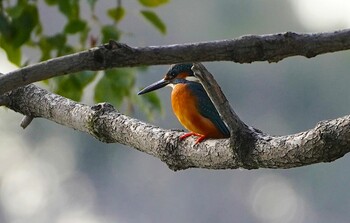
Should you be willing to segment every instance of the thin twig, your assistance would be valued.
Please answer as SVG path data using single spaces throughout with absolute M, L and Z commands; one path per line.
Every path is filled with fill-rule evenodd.
M 34 118 L 34 117 L 27 115 L 25 115 L 21 121 L 20 126 L 24 129 L 29 126 L 29 125 L 32 121 Z

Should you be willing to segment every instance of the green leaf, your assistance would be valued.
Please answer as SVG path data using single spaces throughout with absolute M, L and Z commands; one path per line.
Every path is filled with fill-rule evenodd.
M 43 28 L 41 22 L 40 24 L 40 20 L 37 25 L 33 31 L 36 36 L 40 36 L 42 34 Z
M 100 102 L 107 101 L 118 107 L 122 104 L 124 98 L 130 97 L 135 81 L 135 77 L 133 69 L 127 68 L 117 69 L 109 70 L 105 71 L 105 75 L 100 79 L 95 88 L 95 94 L 94 98 L 96 102 Z
M 46 0 L 44 1 L 48 4 L 47 5 L 53 6 L 51 5 L 56 5 L 57 4 L 59 0 Z
M 155 12 L 146 10 L 142 10 L 141 13 L 147 21 L 148 21 L 159 31 L 163 34 L 166 34 L 166 27 L 162 20 L 159 18 Z
M 66 44 L 65 43 L 64 47 L 63 47 L 59 49 L 58 49 L 56 57 L 57 57 L 69 54 L 76 52 L 73 47 L 73 46 Z
M 67 40 L 66 35 L 65 35 L 61 33 L 55 35 L 48 37 L 47 36 L 47 40 L 48 44 L 49 44 L 53 47 L 57 49 L 60 49 L 64 47 Z
M 80 82 L 81 86 L 82 87 L 84 88 L 94 80 L 97 74 L 97 72 L 93 71 L 83 71 L 79 73 L 78 78 Z
M 46 36 L 42 36 L 39 41 L 39 47 L 41 51 L 42 55 L 40 61 L 51 59 L 52 55 L 51 56 L 51 51 L 55 49 L 59 52 L 67 46 L 65 46 L 66 42 L 66 36 L 63 34 L 60 33 L 55 35 L 47 37 Z
M 12 44 L 7 43 L 1 35 L 0 38 L 0 47 L 4 49 L 6 53 L 8 60 L 14 64 L 18 66 L 21 66 L 21 49 L 19 48 L 14 48 L 12 45 Z
M 36 6 L 25 3 L 27 1 L 20 1 L 23 7 L 17 6 L 7 10 L 14 16 L 9 20 L 4 14 L 0 14 L 0 32 L 4 38 L 3 41 L 5 41 L 13 46 L 13 48 L 17 48 L 21 46 L 28 41 L 33 30 L 37 26 L 39 22 L 38 10 L 37 10 Z
M 81 31 L 85 30 L 87 25 L 85 21 L 78 19 L 72 19 L 74 20 L 70 20 L 66 25 L 64 29 L 64 32 L 68 34 L 74 34 Z
M 116 88 L 105 75 L 99 81 L 95 87 L 95 91 L 94 98 L 95 102 L 109 102 L 116 106 L 120 106 L 125 95 L 123 91 L 116 89 Z
M 139 2 L 143 5 L 147 7 L 157 7 L 163 4 L 165 4 L 169 2 L 169 0 L 139 0 Z
M 52 44 L 51 46 L 48 42 L 48 38 L 44 37 L 43 37 L 39 40 L 38 44 L 41 51 L 41 56 L 40 60 L 42 61 L 47 60 L 51 58 L 51 56 Z
M 117 8 L 112 8 L 107 11 L 108 16 L 114 20 L 116 22 L 118 22 L 122 20 L 125 15 L 125 9 L 122 7 L 115 7 Z
M 83 94 L 84 89 L 87 85 L 93 81 L 96 76 L 97 72 L 88 71 L 84 71 L 75 74 L 62 76 L 51 79 L 50 80 L 50 84 L 54 86 L 54 92 L 63 96 L 71 99 L 76 101 L 80 101 Z
M 94 10 L 97 0 L 87 0 L 87 1 L 89 5 L 91 10 L 94 11 Z
M 46 60 L 51 58 L 52 57 L 57 57 L 75 52 L 73 47 L 67 43 L 67 36 L 64 34 L 60 33 L 55 35 L 47 37 L 48 36 L 42 36 L 39 41 L 39 46 L 41 50 L 42 54 L 41 60 Z M 51 55 L 51 54 L 52 51 L 57 53 L 53 55 Z
M 58 1 L 59 5 L 59 9 L 61 13 L 62 12 L 69 20 L 72 19 L 78 19 L 79 17 L 79 8 L 80 8 L 79 4 L 79 0 L 60 0 Z
M 14 19 L 13 20 L 11 25 L 15 31 L 15 35 L 13 37 L 13 47 L 19 47 L 25 43 L 30 37 L 32 31 L 38 23 L 39 20 L 37 8 L 35 6 L 31 5 L 27 5 L 20 16 Z
M 105 43 L 112 39 L 118 41 L 120 37 L 121 33 L 120 32 L 115 26 L 111 25 L 107 25 L 102 27 L 102 36 L 103 34 L 102 42 Z
M 86 48 L 85 46 L 88 38 L 89 36 L 89 32 L 90 30 L 87 25 L 86 28 L 82 31 L 80 32 L 80 36 L 79 41 L 82 47 L 85 48 Z M 91 45 L 90 47 L 92 47 Z
M 161 101 L 160 100 L 156 92 L 151 92 L 144 95 L 140 96 L 140 100 L 139 103 L 138 103 L 142 111 L 145 112 L 148 117 L 148 118 L 152 118 L 152 116 L 154 113 L 155 112 L 161 113 L 162 111 Z
M 10 21 L 8 19 L 4 14 L 0 13 L 0 32 L 1 36 L 7 40 L 7 42 L 8 42 L 12 41 L 12 37 L 13 37 L 15 32 L 12 26 L 11 25 Z
M 6 11 L 11 18 L 16 18 L 20 16 L 27 5 L 27 2 L 20 1 L 15 5 L 13 6 L 15 7 L 10 7 L 6 9 Z

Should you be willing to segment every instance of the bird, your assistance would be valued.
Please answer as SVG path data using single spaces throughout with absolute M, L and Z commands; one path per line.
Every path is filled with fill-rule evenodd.
M 230 133 L 226 125 L 223 121 L 204 88 L 192 70 L 193 63 L 183 63 L 179 64 L 175 64 L 171 65 L 164 78 L 146 87 L 137 93 L 140 95 L 157 90 L 166 86 L 170 86 L 172 88 L 171 97 L 171 103 L 173 111 L 179 121 L 189 132 L 179 137 L 180 141 L 191 136 L 196 136 L 198 137 L 194 145 L 199 143 L 208 138 L 218 139 L 219 138 L 229 138 Z

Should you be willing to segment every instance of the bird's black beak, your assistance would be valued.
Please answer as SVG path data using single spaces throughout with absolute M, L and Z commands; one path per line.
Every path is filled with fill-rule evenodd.
M 164 87 L 170 83 L 168 80 L 162 79 L 148 86 L 139 92 L 138 91 L 138 95 L 144 94 L 150 92 Z

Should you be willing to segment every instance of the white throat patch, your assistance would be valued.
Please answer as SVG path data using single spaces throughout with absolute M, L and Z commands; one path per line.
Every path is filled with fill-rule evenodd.
M 175 85 L 171 83 L 170 83 L 166 86 L 168 86 L 174 89 Z
M 200 82 L 198 78 L 194 76 L 188 76 L 184 78 L 189 81 L 198 82 L 199 83 Z

